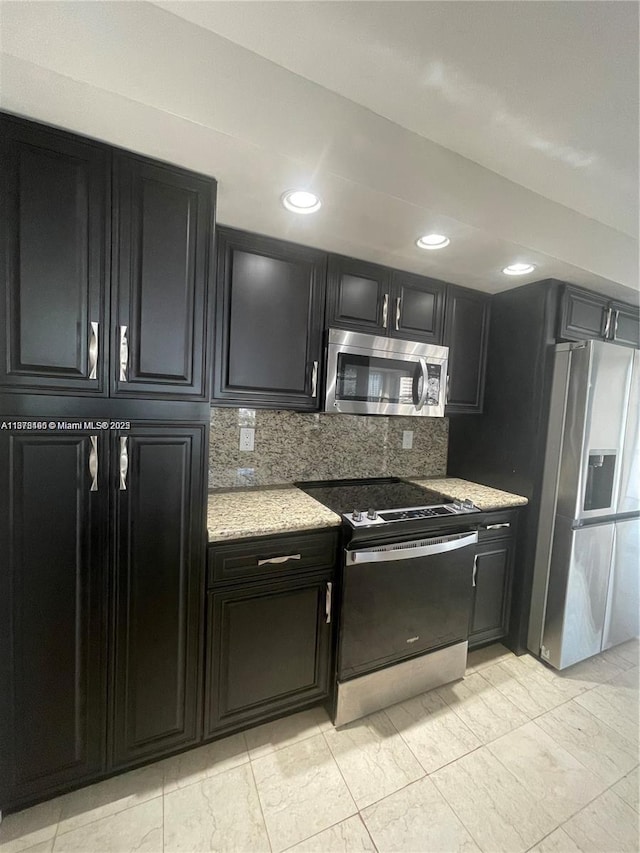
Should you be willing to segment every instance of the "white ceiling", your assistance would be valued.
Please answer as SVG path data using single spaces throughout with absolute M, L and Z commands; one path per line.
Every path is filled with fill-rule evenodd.
M 219 181 L 219 222 L 427 274 L 494 293 L 517 284 L 499 273 L 503 265 L 520 259 L 537 263 L 537 271 L 522 282 L 553 276 L 637 302 L 638 272 L 638 5 L 624 2 L 282 2 L 113 3 L 99 2 L 1 2 L 0 7 L 0 107 L 216 176 Z M 277 203 L 283 189 L 305 185 L 315 188 L 325 201 L 320 213 L 296 218 Z M 414 238 L 432 229 L 450 235 L 451 246 L 439 252 L 420 252 Z

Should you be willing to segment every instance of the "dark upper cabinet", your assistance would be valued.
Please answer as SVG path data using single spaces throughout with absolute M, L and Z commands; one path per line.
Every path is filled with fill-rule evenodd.
M 114 204 L 112 309 L 113 325 L 111 370 L 113 395 L 199 399 L 208 396 L 208 380 L 206 367 L 208 303 L 207 296 L 208 262 L 213 235 L 214 183 L 199 176 L 132 156 L 117 153 L 114 157 Z
M 328 265 L 327 326 L 437 344 L 442 342 L 444 314 L 445 283 L 426 277 L 389 269 L 362 261 L 340 256 L 330 256 Z
M 0 806 L 20 805 L 103 770 L 105 757 L 106 679 L 106 612 L 108 471 L 102 463 L 107 451 L 105 438 L 81 430 L 66 434 L 43 432 L 0 433 L 0 550 L 2 565 L 0 571 L 0 762 Z
M 255 584 L 211 591 L 208 595 L 208 656 L 205 716 L 205 736 L 220 730 L 243 726 L 327 697 L 329 686 L 332 574 L 321 576 L 299 576 L 265 584 Z
M 394 337 L 436 344 L 441 344 L 443 335 L 445 284 L 434 279 L 403 272 L 393 271 L 392 280 L 389 326 L 389 334 Z
M 0 379 L 0 386 L 9 391 L 106 395 L 106 361 L 108 340 L 106 303 L 108 206 L 111 154 L 106 147 L 33 124 L 0 116 Z
M 561 304 L 559 337 L 576 340 L 591 339 L 603 339 L 609 335 L 606 326 L 608 300 L 597 294 L 568 286 L 566 286 L 562 295 Z
M 330 328 L 334 327 L 382 335 L 387 335 L 389 322 L 391 275 L 390 270 L 376 265 L 345 257 L 333 255 L 329 256 L 327 278 L 327 312 L 326 325 Z
M 112 466 L 116 481 L 113 492 L 115 540 L 114 591 L 114 633 L 112 645 L 113 720 L 111 724 L 113 765 L 120 766 L 197 742 L 201 734 L 200 689 L 202 602 L 204 559 L 204 427 L 160 427 L 135 427 L 112 438 Z
M 476 291 L 449 285 L 447 291 L 444 336 L 443 344 L 449 348 L 449 381 L 446 414 L 463 413 L 481 413 L 483 405 L 485 372 L 488 341 L 490 306 L 490 297 L 486 294 Z
M 0 388 L 4 391 L 176 400 L 209 400 L 208 357 L 209 281 L 211 274 L 216 182 L 212 179 L 111 149 L 107 146 L 23 120 L 0 116 L 0 354 Z
M 612 301 L 603 296 L 565 284 L 562 294 L 560 305 L 558 338 L 569 340 L 600 339 L 634 347 L 640 346 L 640 312 L 637 307 L 624 303 Z
M 614 342 L 637 348 L 640 347 L 640 310 L 636 307 L 623 303 L 615 302 L 611 302 L 610 307 L 612 312 L 611 327 L 611 337 Z
M 235 405 L 317 410 L 319 398 L 326 268 L 326 256 L 322 252 L 292 244 L 228 229 L 218 229 L 216 345 L 213 397 L 215 401 Z

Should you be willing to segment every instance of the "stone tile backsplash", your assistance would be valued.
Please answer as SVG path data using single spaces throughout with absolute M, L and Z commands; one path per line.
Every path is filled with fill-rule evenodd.
M 283 484 L 301 480 L 374 477 L 379 476 L 426 477 L 446 475 L 448 435 L 448 418 L 427 418 L 307 414 L 281 411 L 221 408 L 212 408 L 209 471 L 209 488 Z M 255 450 L 250 452 L 239 450 L 240 427 L 255 428 Z M 403 430 L 413 430 L 413 449 L 402 450 Z

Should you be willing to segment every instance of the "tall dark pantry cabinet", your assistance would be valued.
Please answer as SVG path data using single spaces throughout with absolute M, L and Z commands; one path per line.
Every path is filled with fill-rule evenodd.
M 0 115 L 0 810 L 10 810 L 197 742 L 201 736 L 206 470 L 208 445 L 210 300 L 216 183 L 212 179 L 37 124 Z

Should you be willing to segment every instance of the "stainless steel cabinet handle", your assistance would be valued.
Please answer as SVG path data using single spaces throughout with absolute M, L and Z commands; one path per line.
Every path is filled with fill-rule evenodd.
M 332 607 L 332 582 L 327 582 L 326 586 L 325 599 L 325 621 L 328 625 L 331 621 Z
M 507 522 L 505 523 L 488 524 L 484 526 L 484 529 L 489 530 L 499 529 L 504 528 L 510 528 L 510 523 Z
M 89 455 L 89 471 L 92 479 L 90 491 L 98 491 L 98 469 L 99 463 L 97 442 L 98 440 L 98 435 L 90 435 L 90 442 L 91 445 Z
M 388 314 L 389 294 L 385 292 L 383 301 L 382 318 L 382 325 L 386 330 L 388 323 Z
M 472 584 L 473 587 L 476 587 L 477 571 L 477 564 L 478 556 L 477 553 L 474 557 L 473 569 Z
M 127 437 L 123 435 L 120 439 L 120 450 L 119 467 L 120 481 L 119 490 L 127 490 L 127 477 L 129 460 L 128 460 Z
M 314 360 L 313 364 L 311 382 L 312 386 L 311 395 L 314 399 L 317 395 L 317 390 L 318 372 L 319 362 Z
M 614 326 L 612 335 L 612 339 L 615 340 L 617 336 L 619 316 L 619 310 L 616 309 L 614 313 Z
M 609 336 L 609 332 L 611 324 L 612 314 L 612 308 L 608 308 L 606 311 L 606 320 L 603 333 L 603 336 L 606 340 Z
M 94 321 L 90 322 L 91 330 L 89 341 L 89 379 L 93 380 L 97 380 L 97 366 L 99 354 L 99 323 Z
M 286 555 L 263 559 L 257 559 L 257 565 L 260 566 L 267 564 L 279 564 L 284 563 L 290 560 L 301 560 L 301 554 L 295 554 L 291 555 Z
M 122 383 L 127 381 L 128 357 L 128 349 L 127 326 L 120 326 L 120 338 L 119 361 L 120 370 L 119 379 Z
M 397 297 L 396 300 L 395 328 L 397 332 L 400 327 L 401 305 L 401 297 Z

